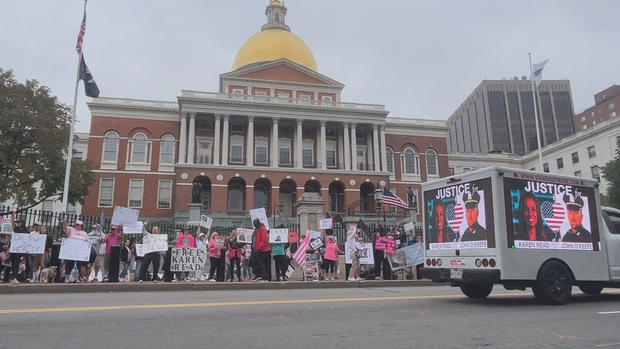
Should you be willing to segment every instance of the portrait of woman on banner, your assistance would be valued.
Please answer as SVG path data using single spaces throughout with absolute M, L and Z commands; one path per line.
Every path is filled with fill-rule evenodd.
M 542 241 L 552 241 L 555 235 L 553 231 L 544 221 L 538 199 L 533 193 L 525 191 L 521 191 L 521 198 L 517 214 L 518 224 L 516 225 L 515 240 Z
M 446 208 L 444 202 L 440 200 L 436 199 L 433 202 L 433 208 L 431 220 L 432 224 L 430 231 L 431 232 L 429 242 L 432 243 L 453 242 L 458 240 L 457 235 L 450 227 L 446 217 Z

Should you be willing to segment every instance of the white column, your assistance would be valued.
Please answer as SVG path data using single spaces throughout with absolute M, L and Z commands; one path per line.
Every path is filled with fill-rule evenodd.
M 351 149 L 349 139 L 350 135 L 349 130 L 349 126 L 348 122 L 343 124 L 344 146 L 344 168 L 346 171 L 350 170 L 351 156 Z
M 271 167 L 278 167 L 279 163 L 279 154 L 278 143 L 279 139 L 278 130 L 278 118 L 273 117 L 272 121 L 272 125 L 271 146 Z
M 320 145 L 321 151 L 318 158 L 320 162 L 319 166 L 320 166 L 321 169 L 326 169 L 326 122 L 321 120 L 320 125 Z
M 247 137 L 246 142 L 246 166 L 253 166 L 254 164 L 254 142 L 253 144 L 254 136 L 254 116 L 248 116 L 248 131 L 246 137 Z
M 178 163 L 182 164 L 186 163 L 187 138 L 187 118 L 186 116 L 182 111 L 181 116 L 180 134 L 179 151 L 179 156 Z
M 224 120 L 223 124 L 222 147 L 222 165 L 226 166 L 227 164 L 228 166 L 228 161 L 229 145 L 228 147 L 229 139 L 229 115 L 225 115 L 223 116 Z
M 187 163 L 192 164 L 196 163 L 195 162 L 195 125 L 196 113 L 191 112 L 193 113 L 190 113 L 189 134 L 188 141 L 188 150 Z
M 385 127 L 383 124 L 380 129 L 380 144 L 381 150 L 380 148 L 381 156 L 381 162 L 382 166 L 381 171 L 387 172 L 388 171 L 387 164 L 387 154 L 386 147 L 387 149 L 385 134 Z
M 379 151 L 378 126 L 375 124 L 372 125 L 373 148 L 374 166 L 373 168 L 375 172 L 381 171 L 380 170 L 380 164 Z
M 337 163 L 337 168 L 341 170 L 344 169 L 343 163 L 344 153 L 344 148 L 343 141 L 344 137 L 343 132 L 345 132 L 341 129 L 338 129 L 338 131 L 337 138 L 338 136 L 337 143 L 338 147 L 337 160 L 336 165 Z
M 296 157 L 295 155 L 296 167 L 299 168 L 303 168 L 303 155 L 302 151 L 303 147 L 303 120 L 299 119 L 297 121 L 297 130 L 295 136 L 296 140 L 295 145 L 295 151 Z
M 355 123 L 351 123 L 351 133 L 350 131 L 351 139 L 351 156 L 352 154 L 351 163 L 351 170 L 353 171 L 357 171 L 357 153 L 356 132 L 356 125 Z
M 220 137 L 221 135 L 221 130 L 220 123 L 221 115 L 217 114 L 216 116 L 215 114 L 214 136 L 213 155 L 213 164 L 215 165 L 219 165 L 220 163 L 220 145 L 221 141 Z

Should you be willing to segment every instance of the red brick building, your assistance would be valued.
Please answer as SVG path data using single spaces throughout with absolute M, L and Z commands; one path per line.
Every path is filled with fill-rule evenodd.
M 620 116 L 620 85 L 612 85 L 612 86 L 601 91 L 594 95 L 595 105 L 588 108 L 575 116 L 575 123 L 576 131 L 580 131 L 594 126 L 604 121 L 614 117 Z
M 324 201 L 324 211 L 357 220 L 361 216 L 372 216 L 376 209 L 373 193 L 377 187 L 385 187 L 415 207 L 421 192 L 420 184 L 426 180 L 449 175 L 445 123 L 441 121 L 391 117 L 383 105 L 342 102 L 340 97 L 344 85 L 318 72 L 312 53 L 302 40 L 293 34 L 284 22 L 286 9 L 280 2 L 274 0 L 267 8 L 268 23 L 241 47 L 231 71 L 220 76 L 220 90 L 216 92 L 182 91 L 175 102 L 149 101 L 124 98 L 96 98 L 89 105 L 92 116 L 88 154 L 95 167 L 96 182 L 91 188 L 82 212 L 86 215 L 111 215 L 114 205 L 141 208 L 141 216 L 185 222 L 190 218 L 190 205 L 220 222 L 235 224 L 248 219 L 247 210 L 265 206 L 269 216 L 275 215 L 280 220 L 295 217 L 294 202 L 305 192 L 318 192 Z M 409 210 L 385 208 L 398 219 L 407 217 Z M 421 213 L 417 207 L 412 211 L 421 221 Z

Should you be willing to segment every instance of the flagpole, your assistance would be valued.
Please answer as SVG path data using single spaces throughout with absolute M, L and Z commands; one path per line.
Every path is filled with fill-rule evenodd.
M 536 130 L 536 135 L 538 148 L 538 152 L 540 165 L 540 171 L 544 171 L 541 145 L 540 136 L 539 125 L 536 100 L 537 90 L 535 83 L 532 77 L 529 79 L 531 80 L 532 88 L 533 104 L 535 116 Z M 531 77 L 533 73 L 531 54 L 532 53 L 528 53 L 529 59 L 530 69 Z

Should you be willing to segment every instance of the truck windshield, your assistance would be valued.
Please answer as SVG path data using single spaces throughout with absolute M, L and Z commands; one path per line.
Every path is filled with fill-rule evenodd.
M 620 214 L 613 212 L 603 210 L 603 216 L 608 219 L 604 219 L 611 234 L 620 234 Z

